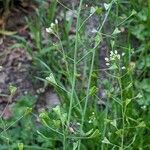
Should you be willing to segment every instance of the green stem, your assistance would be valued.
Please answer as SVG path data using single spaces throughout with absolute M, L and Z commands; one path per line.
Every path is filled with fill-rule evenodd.
M 69 126 L 70 121 L 71 117 L 72 107 L 73 103 L 74 93 L 76 82 L 77 68 L 76 64 L 77 60 L 77 56 L 78 42 L 78 37 L 79 33 L 78 32 L 79 24 L 80 16 L 81 8 L 83 0 L 80 1 L 80 2 L 78 14 L 77 20 L 76 31 L 76 35 L 75 46 L 74 55 L 74 59 L 73 74 L 72 87 L 71 92 L 71 96 L 69 110 L 68 117 L 67 126 Z
M 125 118 L 124 114 L 125 116 L 124 111 L 124 107 L 123 94 L 122 85 L 121 78 L 118 78 L 119 85 L 120 89 L 120 91 L 121 99 L 120 97 L 122 104 L 122 131 L 121 144 L 121 149 L 123 149 L 124 145 L 124 132 L 125 122 Z M 119 70 L 120 70 L 120 69 L 119 68 Z
M 149 34 L 150 32 L 150 0 L 148 0 L 148 19 L 147 19 Z
M 83 0 L 80 0 L 79 8 L 77 16 L 76 32 L 75 41 L 74 57 L 73 72 L 72 87 L 71 91 L 70 104 L 69 108 L 68 117 L 66 129 L 66 132 L 68 132 L 68 128 L 70 123 L 71 117 L 72 109 L 74 98 L 75 89 L 76 81 L 77 69 L 77 65 L 76 67 L 77 63 L 76 64 L 77 60 L 77 56 L 78 44 L 78 38 L 79 34 L 78 30 L 80 25 L 80 15 L 82 6 Z
M 89 98 L 90 88 L 91 84 L 92 74 L 94 66 L 95 56 L 97 47 L 98 47 L 101 42 L 101 38 L 100 41 L 97 43 L 96 44 L 92 50 L 92 55 L 91 64 L 89 76 L 87 89 L 85 102 L 82 116 L 80 130 L 82 133 L 84 122 L 85 116 L 86 114 L 87 106 Z M 104 25 L 110 12 L 113 2 L 113 0 L 112 0 L 110 4 L 110 6 L 102 23 L 99 29 L 98 34 L 101 35 L 101 32 Z M 79 140 L 78 150 L 80 150 L 81 144 L 81 140 Z

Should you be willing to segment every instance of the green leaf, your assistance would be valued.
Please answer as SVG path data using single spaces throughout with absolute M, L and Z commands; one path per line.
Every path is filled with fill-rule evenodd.
M 117 128 L 117 125 L 116 120 L 114 120 L 110 122 L 110 124 Z
M 131 15 L 133 15 L 137 14 L 137 13 L 133 8 Z
M 120 136 L 123 134 L 123 129 L 120 129 L 115 132 L 115 133 Z
M 32 108 L 27 107 L 25 111 L 25 115 L 24 113 L 25 116 L 32 112 Z
M 17 87 L 11 85 L 9 86 L 9 90 L 12 96 L 13 95 L 16 93 Z
M 102 39 L 101 33 L 100 35 L 98 32 L 95 38 L 95 47 L 99 45 Z
M 96 7 L 96 14 L 101 15 L 102 13 L 102 8 L 100 7 Z
M 39 117 L 44 125 L 47 126 L 49 126 L 50 121 L 52 123 L 50 118 L 49 117 L 47 112 L 43 112 L 41 113 L 40 113 Z
M 108 3 L 104 3 L 104 6 L 105 10 L 108 10 L 111 5 L 111 3 L 106 4 Z
M 90 12 L 90 14 L 94 14 L 96 12 L 96 8 L 92 6 Z
M 97 129 L 87 138 L 95 138 L 99 136 L 100 135 L 100 131 Z
M 60 128 L 61 126 L 61 121 L 59 120 L 53 119 L 53 123 L 56 128 Z
M 125 103 L 126 107 L 131 101 L 131 99 L 126 99 Z
M 93 129 L 90 130 L 84 134 L 87 136 L 89 136 L 91 133 L 92 135 Z
M 142 87 L 140 88 L 146 91 L 146 92 L 150 92 L 150 79 L 143 79 L 139 86 Z
M 116 27 L 112 34 L 113 35 L 115 35 L 121 33 L 121 31 L 117 28 Z
M 73 150 L 76 150 L 78 146 L 78 142 L 79 141 L 73 143 Z
M 139 123 L 137 127 L 142 128 L 146 127 L 146 125 L 144 121 L 143 121 Z
M 45 139 L 47 139 L 49 138 L 44 135 L 44 134 L 37 130 L 37 133 L 42 137 Z
M 93 96 L 94 95 L 98 92 L 98 88 L 96 86 L 92 86 L 94 87 L 91 87 L 89 95 Z
M 42 119 L 49 118 L 48 114 L 45 112 L 41 112 L 43 113 L 40 113 L 39 117 Z
M 65 123 L 67 119 L 67 113 L 64 113 L 61 109 L 59 105 L 57 105 L 57 106 L 53 108 L 53 110 L 57 115 L 60 120 L 61 120 L 62 124 L 66 124 Z
M 10 36 L 16 34 L 18 32 L 12 31 L 10 31 L 0 30 L 0 34 Z
M 18 143 L 18 148 L 19 150 L 23 150 L 23 146 L 24 148 L 23 143 Z
M 61 113 L 60 106 L 58 104 L 57 106 L 53 108 L 53 111 L 60 117 L 61 117 Z
M 105 136 L 104 139 L 103 138 L 102 143 L 110 144 L 110 142 Z
M 137 64 L 137 68 L 140 70 L 144 69 L 145 67 L 148 68 L 150 67 L 150 55 L 147 55 L 147 57 L 142 57 L 138 60 Z M 140 49 L 143 50 L 144 52 L 144 49 Z

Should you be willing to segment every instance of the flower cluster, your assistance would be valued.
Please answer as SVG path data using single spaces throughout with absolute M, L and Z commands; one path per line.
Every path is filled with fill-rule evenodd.
M 113 51 L 115 52 L 111 51 L 110 52 L 110 57 L 108 58 L 106 57 L 105 59 L 107 67 L 108 66 L 113 66 L 114 69 L 119 67 L 117 67 L 118 65 L 121 61 L 121 57 L 122 57 L 126 54 L 124 53 L 120 54 L 122 55 L 118 54 L 117 50 Z M 122 66 L 121 69 L 125 69 L 125 66 Z
M 58 25 L 58 21 L 59 20 L 55 19 L 55 23 L 51 23 L 50 27 L 48 28 L 46 28 L 46 32 L 51 34 L 52 33 L 53 34 L 56 26 Z
M 96 120 L 95 113 L 93 111 L 92 114 L 89 118 L 88 124 L 89 122 L 90 124 L 94 122 Z

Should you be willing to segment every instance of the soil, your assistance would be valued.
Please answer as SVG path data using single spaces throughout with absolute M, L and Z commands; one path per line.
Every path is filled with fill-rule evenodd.
M 27 49 L 19 48 L 15 48 L 11 49 L 11 47 L 15 45 L 18 42 L 12 38 L 8 36 L 8 37 L 1 36 L 0 41 L 0 66 L 2 66 L 2 69 L 0 71 L 0 102 L 1 106 L 0 111 L 2 111 L 9 102 L 10 104 L 14 102 L 22 96 L 27 94 L 36 95 L 38 90 L 33 87 L 32 82 L 29 77 L 29 72 L 32 61 L 32 59 L 26 50 Z M 34 15 L 34 9 L 36 6 L 32 5 L 34 6 L 27 8 L 26 6 L 26 9 L 18 7 L 12 11 L 11 15 L 9 16 L 6 28 L 6 30 L 12 31 L 16 31 L 18 35 L 20 35 L 26 38 L 30 37 L 26 24 L 25 16 L 26 17 L 33 15 Z M 55 92 L 53 90 L 49 89 L 43 92 L 40 97 L 41 102 L 37 104 L 37 108 L 40 109 L 46 106 L 52 106 L 58 104 L 59 104 L 59 99 Z M 102 69 L 106 68 L 104 59 L 106 56 L 107 52 L 107 48 L 105 43 L 104 41 L 100 48 L 99 56 L 100 60 L 100 69 Z M 95 16 L 94 16 L 88 20 L 87 25 L 87 29 L 86 29 L 88 34 L 91 35 L 92 33 L 91 34 L 92 29 L 96 29 L 99 19 Z M 16 86 L 17 88 L 16 94 L 10 99 L 10 95 L 9 88 L 10 85 Z M 100 92 L 100 98 L 104 100 L 105 94 L 103 88 L 103 86 L 100 86 L 101 91 Z M 101 80 L 105 78 L 105 73 L 101 71 L 100 81 Z M 4 118 L 7 118 L 9 113 L 9 106 L 7 110 L 6 108 L 6 114 L 4 114 Z M 74 6 L 78 5 L 77 1 L 71 0 L 74 2 Z M 69 1 L 68 3 L 64 2 L 63 3 L 67 4 L 71 2 Z
M 42 84 L 39 84 L 36 88 L 34 87 L 30 77 L 30 72 L 32 61 L 32 59 L 25 48 L 10 48 L 16 46 L 14 45 L 18 43 L 18 41 L 13 38 L 10 37 L 12 36 L 0 35 L 0 117 L 4 117 L 2 118 L 7 119 L 12 116 L 11 115 L 11 111 L 10 107 L 12 103 L 16 102 L 18 100 L 23 96 L 28 94 L 36 96 L 38 95 L 38 100 L 36 106 L 37 111 L 39 111 L 49 106 L 53 107 L 54 106 L 60 103 L 57 95 L 53 90 L 48 88 L 41 92 L 37 92 L 44 89 L 42 89 Z M 24 38 L 29 40 L 31 39 L 31 35 L 29 33 L 25 17 L 33 16 L 35 13 L 35 9 L 37 6 L 33 4 L 28 7 L 21 7 L 17 5 L 11 12 L 7 19 L 7 23 L 5 27 L 5 30 L 10 33 L 15 31 L 19 36 L 24 37 Z M 10 96 L 9 85 L 15 86 L 17 89 L 16 93 L 12 96 Z
M 18 42 L 9 36 L 4 35 L 0 35 L 0 66 L 2 67 L 0 70 L 0 112 L 3 112 L 3 118 L 9 118 L 10 114 L 9 105 L 10 104 L 14 102 L 22 96 L 28 94 L 35 94 L 35 91 L 32 85 L 32 83 L 29 79 L 29 70 L 32 60 L 32 59 L 27 52 L 26 49 L 20 48 L 10 48 L 13 46 Z M 25 37 L 29 36 L 26 25 L 26 22 L 25 17 L 29 16 L 34 15 L 34 9 L 32 4 L 32 6 L 23 8 L 23 7 L 17 5 L 11 12 L 7 19 L 7 23 L 5 27 L 5 31 L 9 33 L 11 33 L 11 31 L 15 31 L 17 34 Z M 9 86 L 11 85 L 17 87 L 17 90 L 15 94 L 16 95 L 10 96 Z M 1 115 L 2 117 L 2 113 L 0 113 Z
M 9 90 L 9 86 L 12 85 L 17 87 L 17 91 L 15 97 L 14 95 L 14 99 L 18 99 L 20 96 L 31 92 L 32 94 L 34 90 L 33 89 L 32 84 L 28 78 L 29 74 L 29 71 L 31 60 L 30 56 L 28 54 L 25 49 L 19 48 L 10 49 L 9 47 L 17 43 L 16 42 L 14 39 L 6 38 L 0 46 L 0 63 L 2 67 L 1 71 L 0 72 L 0 91 L 1 95 L 0 96 L 0 103 L 9 101 L 8 100 L 9 94 L 10 94 L 8 88 Z

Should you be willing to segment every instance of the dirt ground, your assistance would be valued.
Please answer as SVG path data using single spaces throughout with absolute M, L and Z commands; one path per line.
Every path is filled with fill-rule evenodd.
M 29 72 L 32 61 L 32 59 L 26 50 L 27 49 L 19 48 L 10 48 L 13 46 L 18 42 L 9 36 L 5 36 L 5 37 L 1 35 L 0 40 L 0 66 L 2 66 L 2 69 L 0 71 L 0 105 L 1 105 L 0 109 L 1 113 L 6 106 L 6 105 L 10 104 L 14 102 L 22 96 L 27 94 L 36 95 L 38 90 L 34 88 L 32 82 L 29 77 Z M 33 5 L 33 6 L 25 9 L 23 8 L 18 7 L 14 9 L 8 19 L 6 30 L 10 31 L 14 31 L 17 32 L 17 35 L 22 36 L 26 38 L 30 38 L 30 37 L 26 23 L 25 17 L 29 16 L 34 15 L 34 11 L 36 6 Z M 44 105 L 55 105 L 59 103 L 58 97 L 54 91 L 50 89 L 49 89 L 44 92 L 40 98 L 40 99 L 45 100 L 37 104 L 37 106 L 40 110 Z M 104 58 L 105 58 L 107 54 L 107 50 L 106 43 L 102 42 L 104 43 L 100 46 L 100 51 L 99 55 L 100 61 L 100 69 L 104 69 L 106 67 Z M 94 16 L 88 20 L 87 25 L 87 32 L 90 36 L 92 33 L 91 34 L 92 29 L 96 29 L 98 24 L 99 24 L 98 19 L 96 16 Z M 16 94 L 12 97 L 10 98 L 9 86 L 11 85 L 16 86 L 17 88 Z M 100 97 L 103 98 L 105 97 L 105 94 L 101 85 L 100 87 L 101 91 L 100 92 Z M 101 75 L 100 78 L 103 79 L 105 78 L 105 73 L 101 71 Z M 10 109 L 6 109 L 6 115 L 4 111 L 4 116 L 6 119 L 8 114 L 9 110 Z M 73 6 L 77 6 L 78 2 L 73 0 L 72 1 Z M 66 0 L 64 4 L 69 4 Z
M 40 93 L 40 95 L 38 91 L 41 90 L 43 85 L 38 85 L 35 90 L 35 88 L 31 80 L 30 73 L 31 66 L 32 62 L 32 59 L 25 48 L 11 48 L 13 47 L 19 42 L 13 38 L 10 37 L 12 36 L 8 36 L 1 34 L 0 37 L 0 116 L 6 119 L 7 119 L 12 116 L 11 115 L 11 111 L 9 105 L 10 105 L 23 96 L 28 94 L 36 96 L 38 95 L 38 101 L 36 105 L 36 107 L 39 111 L 44 107 L 56 105 L 60 103 L 57 95 L 52 89 L 48 88 L 49 89 L 44 89 L 44 92 Z M 38 6 L 35 4 L 33 4 L 28 7 L 23 7 L 18 5 L 11 10 L 11 12 L 8 18 L 7 19 L 7 23 L 5 27 L 5 31 L 9 32 L 11 34 L 12 31 L 17 33 L 14 35 L 18 35 L 25 38 L 26 39 L 30 40 L 31 39 L 25 18 L 30 16 L 30 17 L 34 15 L 35 14 L 35 10 Z M 11 96 L 10 95 L 9 87 L 10 85 L 15 86 L 17 89 L 15 95 Z M 51 2 L 47 1 L 46 5 L 50 3 Z
M 14 102 L 22 96 L 28 94 L 35 94 L 35 91 L 32 85 L 32 83 L 29 79 L 29 72 L 30 66 L 32 62 L 32 59 L 27 52 L 26 49 L 20 48 L 12 48 L 17 42 L 18 41 L 13 38 L 10 37 L 12 36 L 7 36 L 1 33 L 0 38 L 0 67 L 1 65 L 0 74 L 0 112 L 3 112 L 3 116 L 4 118 L 8 118 L 10 114 L 10 113 L 8 105 Z M 26 38 L 29 36 L 26 23 L 25 17 L 29 16 L 34 15 L 34 11 L 33 7 L 28 7 L 24 8 L 17 5 L 17 6 L 13 8 L 13 9 L 8 17 L 6 26 L 5 27 L 5 31 L 9 32 L 7 33 L 12 33 L 12 31 L 17 33 L 16 35 L 22 36 Z M 16 95 L 10 96 L 9 86 L 11 85 L 17 87 L 17 90 L 15 94 Z

